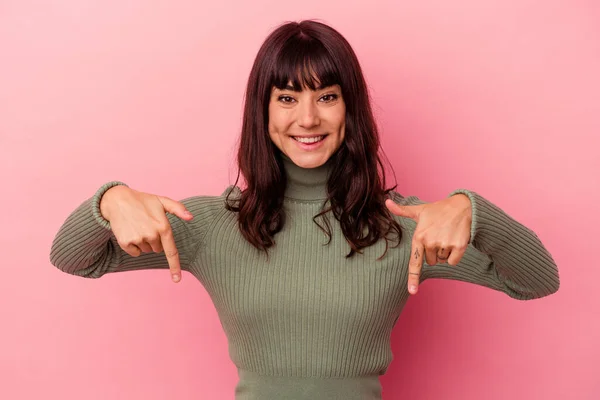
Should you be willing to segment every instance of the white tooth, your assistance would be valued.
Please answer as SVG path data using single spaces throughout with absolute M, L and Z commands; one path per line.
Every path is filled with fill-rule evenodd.
M 318 136 L 320 137 L 309 138 L 305 138 L 295 137 L 294 139 L 300 142 L 305 143 L 315 143 L 323 139 L 325 137 L 323 136 Z

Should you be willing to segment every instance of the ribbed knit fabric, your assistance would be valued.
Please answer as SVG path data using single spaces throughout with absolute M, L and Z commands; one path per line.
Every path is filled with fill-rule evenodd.
M 386 247 L 383 239 L 348 259 L 344 258 L 350 248 L 334 218 L 329 214 L 333 235 L 331 243 L 324 245 L 328 238 L 311 219 L 319 212 L 326 197 L 326 181 L 330 166 L 329 162 L 316 169 L 302 169 L 284 156 L 288 185 L 284 202 L 287 220 L 282 231 L 275 236 L 276 245 L 270 249 L 270 260 L 246 241 L 238 230 L 237 214 L 224 209 L 224 199 L 230 188 L 239 196 L 240 188 L 231 186 L 219 196 L 195 196 L 181 200 L 196 218 L 188 223 L 167 212 L 180 256 L 181 267 L 201 281 L 213 301 L 228 339 L 230 357 L 238 369 L 240 378 L 235 390 L 236 400 L 311 399 L 376 400 L 382 398 L 379 376 L 385 373 L 392 359 L 390 340 L 391 331 L 410 295 L 407 290 L 407 276 L 412 236 L 417 222 L 409 218 L 395 217 L 403 229 L 401 245 L 390 249 L 382 260 L 376 261 Z M 454 267 L 447 264 L 423 265 L 421 282 L 431 278 L 443 278 L 470 282 L 502 292 L 515 299 L 528 300 L 550 295 L 559 289 L 559 277 L 556 264 L 535 233 L 512 218 L 499 208 L 473 191 L 459 189 L 449 195 L 461 193 L 470 197 L 473 214 L 470 244 L 459 265 Z M 133 258 L 119 247 L 107 221 L 103 219 L 99 209 L 100 198 L 108 188 L 124 182 L 112 181 L 101 186 L 95 194 L 75 209 L 60 228 L 52 244 L 50 259 L 52 264 L 68 274 L 97 279 L 107 273 L 157 268 L 169 269 L 164 253 L 146 253 Z M 392 199 L 401 204 L 421 204 L 416 196 L 404 197 L 394 191 Z

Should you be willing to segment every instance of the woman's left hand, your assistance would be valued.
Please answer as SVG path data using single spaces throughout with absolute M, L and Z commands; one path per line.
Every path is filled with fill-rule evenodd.
M 410 294 L 416 294 L 419 283 L 419 278 L 423 264 L 423 254 L 428 265 L 435 265 L 439 260 L 453 266 L 457 265 L 466 251 L 470 238 L 472 216 L 471 205 L 469 197 L 463 194 L 457 194 L 433 203 L 427 203 L 416 205 L 398 205 L 390 199 L 386 200 L 385 204 L 392 213 L 396 215 L 411 218 L 417 222 L 412 241 L 411 258 L 409 264 L 408 286 Z

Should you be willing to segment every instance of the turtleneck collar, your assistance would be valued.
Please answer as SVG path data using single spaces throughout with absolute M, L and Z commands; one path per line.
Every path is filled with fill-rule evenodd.
M 299 200 L 308 201 L 323 200 L 327 199 L 327 180 L 331 169 L 332 161 L 332 157 L 329 158 L 325 164 L 315 168 L 303 168 L 295 164 L 288 156 L 281 152 L 283 163 L 287 178 L 287 186 L 285 192 L 285 197 Z

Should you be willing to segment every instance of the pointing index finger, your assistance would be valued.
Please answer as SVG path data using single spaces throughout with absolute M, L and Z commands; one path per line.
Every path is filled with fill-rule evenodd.
M 169 266 L 170 271 L 174 282 L 179 282 L 181 278 L 181 274 L 180 259 L 178 251 L 176 246 L 171 228 L 170 227 L 165 232 L 161 233 L 161 241 Z
M 420 276 L 423 264 L 424 246 L 413 237 L 410 260 L 409 262 L 408 281 L 408 289 L 411 294 L 416 294 L 420 280 Z

